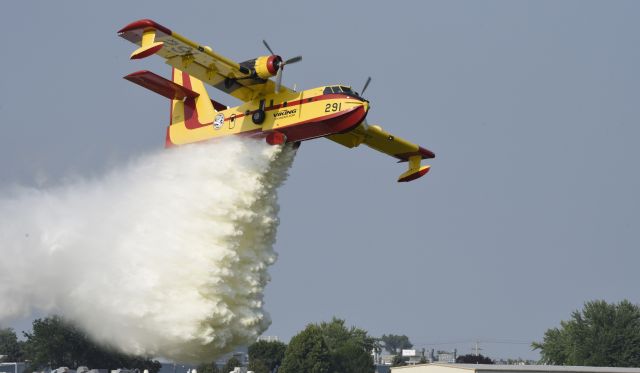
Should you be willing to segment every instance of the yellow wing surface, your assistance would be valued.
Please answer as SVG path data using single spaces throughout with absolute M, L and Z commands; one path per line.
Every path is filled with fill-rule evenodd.
M 132 59 L 144 58 L 154 54 L 163 57 L 169 65 L 183 71 L 196 78 L 245 102 L 275 92 L 276 83 L 267 78 L 275 75 L 270 57 L 275 56 L 264 56 L 257 59 L 238 63 L 213 51 L 210 47 L 200 45 L 149 19 L 144 19 L 132 23 L 119 30 L 118 34 L 125 39 L 140 46 L 131 55 Z M 281 86 L 279 92 L 292 92 L 289 88 Z
M 397 158 L 400 162 L 409 162 L 408 170 L 399 177 L 398 182 L 405 182 L 414 180 L 426 174 L 430 170 L 430 165 L 421 166 L 421 159 L 435 158 L 435 154 L 429 150 L 386 132 L 379 126 L 362 123 L 352 131 L 345 133 L 326 136 L 331 140 L 347 147 L 352 148 L 356 147 L 363 143 L 369 147 L 381 152 Z

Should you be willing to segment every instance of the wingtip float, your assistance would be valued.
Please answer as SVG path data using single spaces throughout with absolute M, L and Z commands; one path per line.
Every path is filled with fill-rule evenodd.
M 368 101 L 348 86 L 338 85 L 324 86 L 297 92 L 281 84 L 284 66 L 301 61 L 302 57 L 298 56 L 285 60 L 273 52 L 265 40 L 265 46 L 271 54 L 238 63 L 213 51 L 210 47 L 200 45 L 149 19 L 143 19 L 131 23 L 118 31 L 119 36 L 139 46 L 131 55 L 130 59 L 142 59 L 155 54 L 163 58 L 173 69 L 172 79 L 168 80 L 149 71 L 143 70 L 128 75 L 124 78 L 171 100 L 171 121 L 167 129 L 166 147 L 196 142 L 232 135 L 239 135 L 264 138 L 271 145 L 300 142 L 323 137 L 350 148 L 364 144 L 371 148 L 408 163 L 408 170 L 398 177 L 398 182 L 408 182 L 424 176 L 430 169 L 429 165 L 421 165 L 422 159 L 434 158 L 435 154 L 429 150 L 384 131 L 380 126 L 367 124 L 365 119 L 370 107 Z M 240 106 L 230 107 L 210 99 L 205 87 L 205 83 L 243 101 Z M 370 82 L 370 77 L 363 88 L 362 94 Z

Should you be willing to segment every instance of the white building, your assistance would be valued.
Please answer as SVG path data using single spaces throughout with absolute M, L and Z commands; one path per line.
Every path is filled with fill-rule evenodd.
M 640 373 L 640 368 L 625 368 L 603 367 L 569 366 L 537 365 L 502 365 L 480 364 L 421 364 L 417 365 L 405 366 L 391 368 L 391 373 Z
M 3 363 L 0 363 L 0 373 L 21 373 L 25 371 L 26 369 L 26 364 L 23 362 L 7 362 Z

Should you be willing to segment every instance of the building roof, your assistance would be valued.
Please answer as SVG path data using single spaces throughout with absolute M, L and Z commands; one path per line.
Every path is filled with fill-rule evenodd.
M 437 370 L 444 368 L 468 370 L 476 372 L 506 372 L 510 371 L 519 372 L 565 372 L 588 373 L 640 373 L 640 368 L 599 367 L 583 366 L 566 366 L 544 365 L 504 365 L 482 364 L 443 364 L 436 363 L 432 364 L 422 364 L 411 366 L 394 367 L 393 371 L 421 367 L 420 371 Z

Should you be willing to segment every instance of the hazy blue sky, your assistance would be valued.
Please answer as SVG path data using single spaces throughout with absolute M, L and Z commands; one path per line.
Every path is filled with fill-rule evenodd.
M 351 150 L 322 139 L 302 144 L 287 184 L 280 190 L 281 222 L 276 249 L 279 253 L 266 294 L 266 307 L 274 321 L 267 333 L 287 340 L 307 323 L 339 316 L 377 336 L 386 333 L 407 334 L 418 347 L 458 348 L 461 353 L 471 353 L 472 340 L 526 342 L 540 339 L 546 329 L 554 326 L 589 299 L 639 301 L 640 259 L 638 150 L 640 106 L 640 1 L 515 1 L 312 2 L 26 1 L 4 3 L 0 15 L 2 46 L 0 89 L 0 188 L 16 184 L 49 185 L 76 175 L 91 176 L 163 145 L 169 107 L 163 99 L 120 78 L 143 68 L 167 75 L 169 70 L 158 57 L 135 62 L 127 60 L 134 46 L 117 36 L 115 31 L 135 19 L 150 18 L 233 59 L 244 60 L 265 54 L 263 38 L 284 58 L 302 54 L 304 61 L 285 70 L 284 83 L 301 89 L 336 83 L 350 84 L 359 90 L 369 74 L 374 78 L 365 96 L 372 101 L 368 120 L 436 152 L 431 173 L 415 183 L 397 184 L 395 180 L 405 166 L 366 148 Z M 481 343 L 482 352 L 493 357 L 538 357 L 526 344 Z M 236 104 L 233 99 L 214 93 L 221 102 Z

